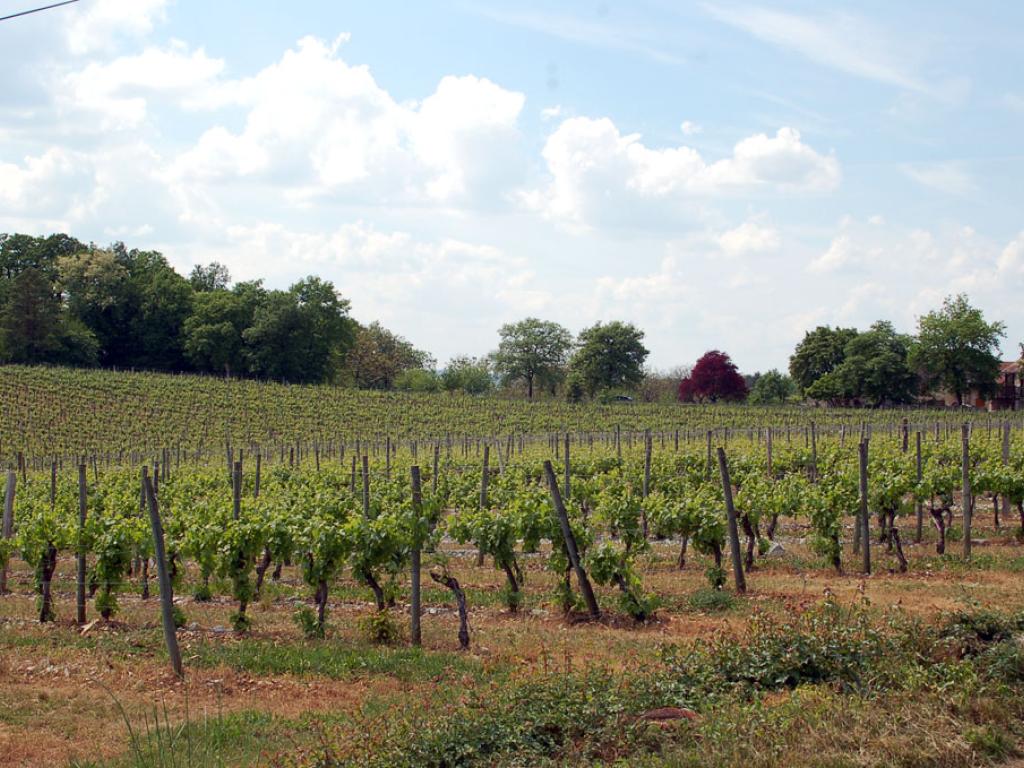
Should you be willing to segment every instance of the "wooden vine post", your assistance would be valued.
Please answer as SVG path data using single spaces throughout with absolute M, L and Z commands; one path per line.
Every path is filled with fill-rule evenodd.
M 483 453 L 479 499 L 479 509 L 484 510 L 488 508 L 489 462 L 489 446 L 485 444 L 483 448 Z M 476 561 L 476 567 L 482 567 L 485 560 L 484 550 L 481 547 L 477 552 Z
M 495 436 L 492 441 L 494 446 L 495 452 L 498 458 L 499 472 L 500 474 L 504 474 L 505 470 L 505 457 L 501 443 Z
M 419 539 L 422 514 L 422 498 L 420 470 L 419 466 L 413 465 L 410 470 L 411 476 L 412 509 L 414 521 L 415 534 L 412 549 L 410 554 L 411 570 L 410 638 L 413 645 L 418 646 L 422 645 L 421 626 L 421 549 L 422 543 Z
M 8 470 L 6 480 L 4 506 L 2 522 L 2 536 L 4 540 L 10 540 L 13 535 L 13 528 L 14 506 L 17 477 L 16 472 Z M 0 572 L 0 594 L 7 594 L 8 568 L 6 562 Z
M 144 473 L 143 479 L 154 542 L 154 555 L 157 566 L 160 589 L 161 612 L 164 635 L 172 668 L 175 674 L 180 678 L 184 677 L 182 662 L 177 640 L 173 609 L 173 592 L 166 558 L 162 525 L 160 518 L 157 499 L 149 475 Z
M 433 452 L 431 484 L 432 482 L 432 490 L 435 494 L 437 491 L 439 464 L 440 444 L 439 442 L 435 442 Z
M 571 566 L 576 574 L 578 582 L 589 612 L 592 618 L 596 619 L 600 617 L 600 608 L 586 572 L 581 563 L 575 538 L 573 534 L 566 509 L 563 503 L 551 461 L 545 460 L 544 467 L 554 508 L 557 516 Z
M 1004 466 L 1008 465 L 1010 460 L 1010 432 L 1011 426 L 1009 421 L 1005 421 L 1002 426 L 1002 437 L 1001 458 Z M 1009 520 L 1011 513 L 1011 502 L 1009 496 L 1004 494 L 1002 500 L 1003 518 Z
M 817 435 L 816 424 L 813 420 L 810 424 L 810 436 L 811 458 L 811 478 L 812 482 L 817 483 L 818 476 L 817 459 Z
M 973 502 L 970 475 L 970 425 L 965 423 L 962 427 L 962 497 L 963 519 L 963 556 L 966 560 L 971 557 L 972 551 L 971 541 L 972 527 Z
M 80 627 L 86 623 L 86 556 L 84 539 L 87 509 L 86 466 L 83 462 L 78 468 L 79 512 L 79 521 L 77 549 L 77 572 L 76 595 L 77 622 Z
M 652 450 L 652 440 L 650 428 L 645 430 L 645 451 L 644 470 L 642 492 L 642 496 L 646 500 L 650 492 L 651 472 Z M 646 503 L 641 507 L 641 515 L 642 535 L 645 540 L 649 537 L 649 523 L 646 508 Z
M 863 439 L 858 446 L 859 464 L 859 518 L 858 523 L 861 533 L 860 537 L 862 560 L 862 571 L 867 575 L 871 574 L 870 539 L 870 522 L 868 504 L 868 448 L 869 444 L 867 439 Z
M 739 540 L 737 518 L 734 503 L 726 456 L 723 447 L 718 447 L 717 455 L 726 507 L 731 556 L 736 590 L 741 594 L 746 593 L 746 585 Z
M 568 500 L 571 496 L 571 470 L 570 447 L 570 436 L 568 432 L 564 435 L 564 498 Z
M 919 485 L 923 478 L 922 447 L 922 433 L 918 430 L 915 434 L 916 460 L 916 478 Z M 921 543 L 923 536 L 923 529 L 924 507 L 922 500 L 916 503 L 916 518 L 915 543 Z
M 368 462 L 368 454 L 362 455 L 362 506 L 364 516 L 368 518 L 370 514 L 370 484 Z
M 652 442 L 650 429 L 646 429 L 644 437 L 645 444 L 644 472 L 643 477 L 642 494 L 645 499 L 650 494 L 652 446 Z
M 233 520 L 240 520 L 241 506 L 242 484 L 242 461 L 236 461 L 233 466 L 232 479 L 233 509 Z

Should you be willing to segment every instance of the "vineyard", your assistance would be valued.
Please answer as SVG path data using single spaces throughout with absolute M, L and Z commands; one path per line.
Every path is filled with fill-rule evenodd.
M 1018 413 L 612 404 L 582 405 L 440 395 L 403 395 L 194 377 L 10 367 L 0 369 L 0 450 L 5 472 L 5 504 L 0 552 L 0 763 L 15 765 L 499 765 L 977 765 L 1016 754 L 1024 676 L 1024 425 Z

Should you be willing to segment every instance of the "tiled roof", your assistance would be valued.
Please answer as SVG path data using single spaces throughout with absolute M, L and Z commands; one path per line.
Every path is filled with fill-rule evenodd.
M 1020 361 L 1015 362 L 1000 362 L 1000 371 L 1003 375 L 1008 373 L 1017 374 L 1021 373 L 1022 366 Z

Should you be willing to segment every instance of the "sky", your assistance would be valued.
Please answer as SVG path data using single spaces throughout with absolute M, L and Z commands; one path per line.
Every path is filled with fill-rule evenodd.
M 692 364 L 706 349 L 724 349 L 745 372 L 784 367 L 804 332 L 820 324 L 865 327 L 882 318 L 907 333 L 948 294 L 964 292 L 991 318 L 1006 322 L 1005 356 L 1015 358 L 1024 334 L 1024 45 L 1024 3 L 864 0 L 855 3 L 632 0 L 628 2 L 245 0 L 82 0 L 73 5 L 0 23 L 0 232 L 68 233 L 87 241 L 159 250 L 181 271 L 216 260 L 238 280 L 263 278 L 268 287 L 283 287 L 311 273 L 332 280 L 360 322 L 378 320 L 444 362 L 455 354 L 483 355 L 497 346 L 499 326 L 531 315 L 560 322 L 574 332 L 600 321 L 625 320 L 644 330 L 652 368 Z M 45 2 L 0 0 L 0 17 Z

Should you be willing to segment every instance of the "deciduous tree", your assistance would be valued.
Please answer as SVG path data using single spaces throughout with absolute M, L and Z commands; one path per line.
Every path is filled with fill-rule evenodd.
M 910 338 L 897 332 L 889 321 L 877 321 L 868 331 L 859 334 L 850 340 L 845 349 L 845 360 L 836 371 L 844 380 L 848 389 L 855 396 L 878 406 L 886 402 L 900 404 L 912 402 L 916 396 L 917 378 L 908 366 L 908 353 L 911 342 Z
M 554 322 L 544 321 L 531 317 L 518 322 L 503 325 L 499 331 L 501 339 L 498 350 L 493 354 L 494 366 L 506 384 L 520 380 L 526 385 L 528 398 L 533 398 L 535 383 L 554 387 L 564 376 L 565 368 L 572 345 L 572 336 L 568 330 Z
M 94 335 L 75 318 L 64 309 L 50 281 L 41 270 L 31 267 L 22 270 L 8 287 L 0 318 L 0 358 L 7 362 L 30 364 L 46 363 L 85 366 L 95 365 L 97 361 L 97 343 Z
M 757 377 L 750 391 L 749 402 L 753 404 L 779 404 L 784 403 L 796 392 L 796 385 L 788 375 L 782 373 L 775 368 Z
M 458 356 L 450 360 L 441 375 L 441 381 L 445 390 L 450 391 L 462 390 L 468 394 L 482 394 L 493 389 L 494 384 L 487 359 L 479 359 L 466 356 Z
M 206 265 L 195 264 L 190 274 L 189 281 L 196 292 L 204 292 L 226 290 L 231 282 L 230 273 L 227 267 L 216 261 Z
M 910 366 L 922 373 L 927 382 L 944 388 L 956 395 L 957 404 L 963 404 L 964 394 L 974 387 L 983 395 L 992 393 L 996 387 L 1000 361 L 998 356 L 999 342 L 1005 335 L 1005 325 L 1001 322 L 986 322 L 981 310 L 971 306 L 965 293 L 945 298 L 942 308 L 919 318 L 917 342 L 910 349 Z
M 349 316 L 349 302 L 338 295 L 332 283 L 315 277 L 309 277 L 295 284 L 287 291 L 270 291 L 260 303 L 255 313 L 252 326 L 243 333 L 250 369 L 254 373 L 270 378 L 301 382 L 319 382 L 330 380 L 337 372 L 354 339 L 356 326 Z
M 631 324 L 617 321 L 599 323 L 582 331 L 577 342 L 577 349 L 570 366 L 587 392 L 591 397 L 600 390 L 635 386 L 643 380 L 643 365 L 649 353 L 643 343 L 644 333 Z
M 846 344 L 858 334 L 855 328 L 832 328 L 828 326 L 819 326 L 813 331 L 806 332 L 804 338 L 797 346 L 789 362 L 789 370 L 792 377 L 803 393 L 816 381 L 837 368 L 845 358 Z
M 745 399 L 748 393 L 746 382 L 727 353 L 712 349 L 699 358 L 688 377 L 681 380 L 679 391 L 680 399 L 715 402 L 720 400 L 737 401 Z
M 227 375 L 244 371 L 245 359 L 244 331 L 252 325 L 256 310 L 266 293 L 259 283 L 242 283 L 230 291 L 220 289 L 196 293 L 192 313 L 183 324 L 184 349 L 187 357 L 197 370 L 208 372 L 223 372 Z
M 417 349 L 407 340 L 385 328 L 378 322 L 374 322 L 369 325 L 357 329 L 354 343 L 346 357 L 346 369 L 357 387 L 369 389 L 392 389 L 398 376 L 404 371 L 427 367 L 431 361 L 427 353 Z

